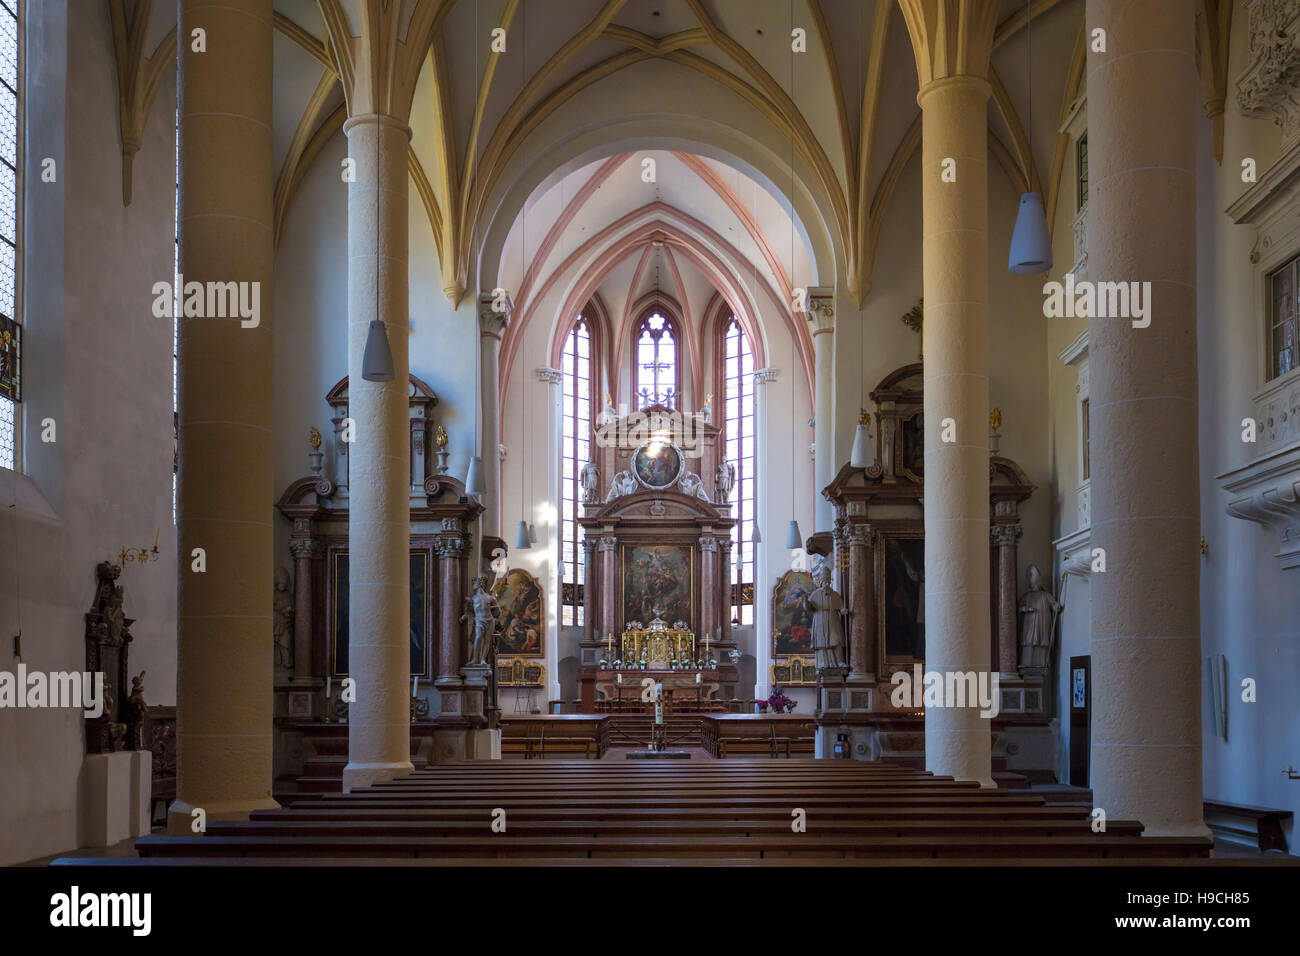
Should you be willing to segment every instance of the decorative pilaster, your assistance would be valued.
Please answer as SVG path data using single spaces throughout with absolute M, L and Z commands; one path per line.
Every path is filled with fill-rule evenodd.
M 732 599 L 733 557 L 734 543 L 730 536 L 717 540 L 720 548 L 719 563 L 719 594 L 718 603 L 720 619 L 718 623 L 722 629 L 722 642 L 729 644 L 731 640 L 732 614 Z
M 717 600 L 709 600 L 709 595 L 716 595 L 718 591 L 718 540 L 710 535 L 699 537 L 698 543 L 700 554 L 700 624 L 699 628 L 701 643 L 706 634 L 710 642 L 716 641 L 716 630 L 719 610 Z
M 598 539 L 584 536 L 581 542 L 584 554 L 583 597 L 583 640 L 591 642 L 594 638 L 601 606 L 598 589 L 597 544 Z M 603 631 L 600 636 L 604 640 L 608 640 L 612 635 Z
M 322 550 L 319 541 L 309 536 L 299 537 L 295 528 L 295 535 L 290 542 L 290 551 L 295 564 L 294 641 L 294 683 L 311 683 L 316 677 L 312 651 L 314 632 L 313 609 L 313 583 L 315 576 L 315 562 L 321 558 Z M 309 526 L 311 522 L 301 519 L 294 523 Z
M 508 324 L 513 305 L 508 295 L 503 292 L 498 296 L 490 292 L 482 292 L 479 298 L 479 347 L 481 402 L 481 434 L 485 489 L 481 502 L 485 509 L 482 518 L 483 533 L 492 536 L 502 536 L 500 491 L 501 483 L 501 458 L 497 451 L 500 440 L 498 424 L 500 387 L 499 374 L 499 355 L 502 336 Z
M 617 563 L 618 549 L 618 537 L 611 535 L 598 538 L 598 547 L 600 555 L 600 609 L 602 637 L 608 639 L 612 634 L 616 647 L 619 642 L 619 628 L 620 596 L 618 592 L 618 583 L 619 579 Z
M 808 311 L 806 317 L 811 327 L 814 348 L 815 364 L 814 477 L 815 531 L 830 530 L 834 520 L 833 507 L 820 492 L 833 481 L 836 470 L 833 452 L 834 394 L 834 347 L 835 309 L 834 290 L 830 287 L 809 287 L 807 299 Z
M 470 541 L 458 528 L 447 528 L 436 538 L 435 549 L 439 566 L 439 588 L 438 675 L 436 683 L 440 685 L 447 681 L 459 686 L 466 631 L 460 617 L 464 612 L 465 585 L 462 568 L 470 550 Z

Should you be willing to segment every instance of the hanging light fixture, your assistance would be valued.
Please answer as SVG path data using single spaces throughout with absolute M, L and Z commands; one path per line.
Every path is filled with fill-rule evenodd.
M 871 464 L 870 449 L 870 435 L 869 428 L 870 414 L 863 408 L 860 413 L 860 421 L 856 428 L 851 454 L 850 465 L 854 468 L 866 468 Z
M 486 493 L 482 482 L 482 462 L 480 457 L 475 454 L 470 460 L 465 482 L 465 491 L 468 496 L 480 496 Z
M 363 355 L 362 368 L 362 377 L 365 381 L 376 382 L 391 382 L 395 376 L 392 354 L 387 337 L 385 324 L 378 320 L 372 320 L 369 324 L 369 329 Z
M 1022 194 L 1009 252 L 1008 269 L 1014 274 L 1036 274 L 1046 272 L 1053 264 L 1050 235 L 1041 194 L 1035 190 Z M 1034 163 L 1032 150 L 1033 142 L 1032 87 L 1032 45 L 1030 41 L 1030 21 L 1027 17 L 1026 26 L 1029 102 L 1027 114 L 1028 136 L 1028 148 L 1026 178 L 1032 188 Z M 1027 13 L 1030 4 L 1027 0 Z
M 751 536 L 751 543 L 758 544 L 762 542 L 761 534 L 757 522 L 755 522 Z
M 799 526 L 797 520 L 792 519 L 789 524 L 787 535 L 786 545 L 787 549 L 793 550 L 802 548 L 802 538 Z
M 535 525 L 534 523 L 528 523 L 528 531 L 530 543 L 535 544 L 537 541 L 537 535 Z
M 517 550 L 526 550 L 531 548 L 531 543 L 528 526 L 526 522 L 521 520 L 518 525 L 515 546 Z

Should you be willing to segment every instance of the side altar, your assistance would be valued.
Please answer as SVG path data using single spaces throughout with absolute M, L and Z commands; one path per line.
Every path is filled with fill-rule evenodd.
M 611 700 L 618 681 L 615 674 L 635 671 L 650 670 L 683 675 L 688 683 L 707 670 L 715 675 L 710 693 L 724 700 L 734 696 L 739 676 L 731 633 L 730 565 L 733 521 L 730 501 L 735 471 L 719 458 L 718 429 L 703 415 L 685 415 L 660 404 L 620 418 L 607 411 L 598 432 L 597 457 L 581 470 L 585 512 L 578 520 L 584 531 L 584 632 L 580 643 L 579 680 L 582 712 L 595 713 L 597 700 Z

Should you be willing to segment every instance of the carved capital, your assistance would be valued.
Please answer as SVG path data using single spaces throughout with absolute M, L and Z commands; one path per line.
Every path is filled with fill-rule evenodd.
M 780 372 L 779 368 L 773 367 L 766 368 L 757 370 L 753 373 L 755 385 L 764 385 L 772 383 L 778 380 Z
M 718 550 L 718 541 L 715 537 L 706 536 L 699 539 L 699 546 L 702 553 L 716 553 Z
M 504 311 L 497 309 L 496 305 L 501 304 L 494 292 L 484 292 L 480 294 L 479 303 L 479 320 L 480 334 L 484 337 L 499 340 L 508 324 L 513 307 L 513 303 L 508 294 L 503 291 L 501 296 L 504 300 Z
M 845 530 L 845 534 L 851 547 L 866 547 L 872 542 L 873 529 L 871 525 L 860 523 L 850 523 Z
M 833 333 L 835 322 L 835 304 L 833 290 L 828 287 L 812 287 L 807 290 L 807 311 L 806 318 L 812 326 L 812 333 L 813 337 L 826 333 Z
M 944 0 L 898 0 L 910 37 L 916 64 L 920 90 L 924 93 L 928 85 L 940 80 L 962 76 L 986 80 L 1000 5 L 991 3 L 949 3 Z
M 457 535 L 444 535 L 437 536 L 434 546 L 434 550 L 440 559 L 458 559 L 468 556 L 470 545 L 468 538 Z
M 990 540 L 992 545 L 999 547 L 1013 547 L 1018 539 L 1022 536 L 1022 528 L 1018 525 L 1002 524 L 990 526 Z
M 1297 41 L 1297 29 L 1300 25 L 1300 3 L 1295 0 L 1248 0 L 1249 58 L 1245 69 L 1236 82 L 1238 105 L 1247 116 L 1271 119 L 1282 131 L 1284 145 L 1288 145 L 1300 135 L 1300 105 L 1294 95 L 1295 86 L 1300 80 L 1300 45 Z
M 618 537 L 610 535 L 608 536 L 603 536 L 599 538 L 599 550 L 602 552 L 611 552 L 616 551 L 618 544 Z
M 563 374 L 561 370 L 547 367 L 545 368 L 538 368 L 534 371 L 538 379 L 546 383 L 553 385 L 561 385 L 563 378 Z
M 321 546 L 318 540 L 308 537 L 291 539 L 289 544 L 290 552 L 295 560 L 304 559 L 315 559 L 321 557 Z
M 585 537 L 581 540 L 585 555 L 590 559 L 597 552 L 599 539 L 594 537 Z

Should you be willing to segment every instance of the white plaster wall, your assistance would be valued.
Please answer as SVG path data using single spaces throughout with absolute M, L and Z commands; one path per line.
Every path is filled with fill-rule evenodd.
M 0 670 L 16 671 L 11 639 L 21 614 L 23 661 L 31 670 L 81 670 L 85 667 L 84 616 L 94 596 L 96 563 L 116 558 L 122 547 L 152 547 L 158 533 L 159 561 L 126 564 L 119 581 L 125 588 L 125 611 L 134 619 L 130 669 L 147 671 L 145 691 L 150 704 L 175 703 L 176 558 L 171 509 L 172 461 L 171 320 L 152 316 L 152 283 L 171 279 L 174 251 L 175 80 L 165 76 L 135 161 L 133 203 L 122 207 L 116 78 L 106 6 L 72 6 L 64 0 L 27 4 L 28 66 L 24 252 L 24 475 L 3 474 L 4 503 L 21 502 L 0 523 L 0 622 Z M 0 719 L 0 865 L 74 849 L 85 841 L 78 827 L 83 736 L 80 710 L 4 710 Z M 56 159 L 58 182 L 40 182 L 40 160 Z M 41 420 L 56 419 L 57 442 L 41 443 Z

